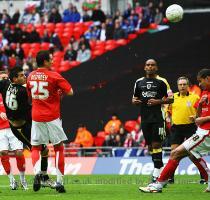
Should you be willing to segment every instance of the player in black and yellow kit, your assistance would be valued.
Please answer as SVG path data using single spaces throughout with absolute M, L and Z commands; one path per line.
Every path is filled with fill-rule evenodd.
M 196 94 L 192 94 L 194 93 L 189 92 L 189 81 L 187 77 L 179 77 L 177 81 L 178 91 L 177 93 L 174 93 L 174 100 L 173 104 L 170 105 L 170 110 L 172 122 L 171 133 L 170 144 L 171 142 L 171 150 L 173 150 L 178 147 L 178 146 L 184 142 L 184 140 L 192 136 L 196 131 L 197 127 L 195 123 L 194 122 L 194 118 L 196 115 L 196 108 L 194 107 L 195 103 L 201 98 Z M 192 156 L 190 156 L 190 158 L 195 165 L 197 165 L 197 159 L 196 159 Z M 169 180 L 170 184 L 174 182 L 174 177 L 172 176 Z M 204 182 L 203 177 L 200 182 L 200 183 Z M 201 176 L 202 178 L 202 173 L 200 170 Z M 199 165 L 198 168 L 199 170 Z
M 146 76 L 139 79 L 135 82 L 133 98 L 132 99 L 132 103 L 136 105 L 140 105 L 141 124 L 143 133 L 150 153 L 154 164 L 153 181 L 158 177 L 163 166 L 162 155 L 162 142 L 165 136 L 165 130 L 163 113 L 161 107 L 162 104 L 169 104 L 173 102 L 173 98 L 169 97 L 168 92 L 168 88 L 166 84 L 163 80 L 159 79 L 157 75 L 157 71 L 158 69 L 156 61 L 154 59 L 150 59 L 146 61 L 144 69 L 146 73 Z
M 23 71 L 21 67 L 16 67 L 10 70 L 9 79 L 7 79 L 0 81 L 0 92 L 2 95 L 7 117 L 9 121 L 11 129 L 14 135 L 30 149 L 31 149 L 31 143 L 30 145 L 31 135 L 31 127 L 32 123 L 31 114 L 31 106 L 29 102 L 26 88 L 24 85 L 26 82 L 26 78 Z M 42 187 L 49 187 L 54 188 L 55 182 L 51 180 L 47 174 L 48 161 L 48 150 L 44 144 L 43 147 L 41 161 Z

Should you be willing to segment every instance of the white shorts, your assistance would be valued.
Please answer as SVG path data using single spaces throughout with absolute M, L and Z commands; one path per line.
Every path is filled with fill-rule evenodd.
M 16 138 L 10 128 L 5 128 L 7 129 L 1 129 L 0 132 L 0 151 L 7 150 L 12 151 L 20 149 L 22 150 L 23 148 L 23 143 Z
M 193 135 L 184 142 L 183 145 L 187 151 L 191 152 L 195 157 L 199 159 L 201 157 L 206 154 L 210 152 L 210 137 L 209 130 L 205 130 L 198 127 L 198 128 L 195 134 Z
M 67 140 L 67 138 L 62 127 L 62 123 L 60 119 L 59 118 L 49 122 L 37 122 L 32 120 L 31 139 L 31 145 L 36 145 L 47 144 L 51 143 L 54 145 L 55 145 L 63 141 Z

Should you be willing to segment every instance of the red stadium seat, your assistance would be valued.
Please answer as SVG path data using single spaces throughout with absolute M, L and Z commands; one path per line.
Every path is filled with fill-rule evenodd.
M 105 131 L 99 131 L 97 134 L 98 137 L 104 137 L 105 139 L 106 133 Z
M 72 67 L 75 67 L 81 64 L 79 61 L 71 61 L 70 64 Z
M 128 120 L 130 121 L 126 121 L 124 127 L 126 131 L 130 132 L 136 129 L 134 128 L 136 127 L 137 121 L 133 120 Z
M 71 67 L 70 62 L 68 61 L 61 61 L 59 69 L 59 72 L 63 72 L 68 71 Z
M 74 27 L 74 23 L 70 22 L 66 23 L 65 24 L 65 28 L 69 28 L 73 29 Z
M 138 30 L 137 33 L 138 34 L 142 34 L 148 31 L 148 29 L 146 28 L 142 28 Z
M 55 28 L 57 28 L 64 29 L 65 25 L 64 23 L 56 23 Z
M 49 33 L 53 33 L 55 28 L 55 24 L 53 23 L 47 23 L 46 25 L 46 29 L 47 29 Z
M 89 43 L 92 50 L 94 49 L 96 45 L 96 41 L 94 40 L 90 40 Z
M 26 49 L 30 49 L 30 45 L 31 47 L 30 43 L 24 43 L 20 46 L 24 49 L 22 50 Z
M 64 55 L 64 52 L 62 51 L 56 51 L 55 53 L 54 51 L 53 58 L 54 59 L 56 57 L 62 59 Z
M 149 27 L 151 29 L 157 29 L 158 25 L 155 23 L 151 23 Z
M 116 40 L 107 40 L 106 43 L 106 45 L 111 45 L 116 44 Z
M 41 45 L 39 44 L 41 43 L 32 43 L 31 45 L 31 49 L 38 49 L 39 50 Z
M 120 39 L 116 41 L 117 44 L 121 46 L 127 45 L 128 41 L 125 39 Z
M 103 144 L 105 140 L 105 139 L 106 138 L 97 136 L 95 137 L 94 138 L 94 145 L 100 147 L 98 146 L 103 146 Z
M 93 56 L 99 56 L 103 54 L 104 52 L 104 50 L 102 49 L 97 49 L 99 50 L 94 50 L 93 52 Z
M 43 50 L 49 50 L 50 44 L 51 43 L 44 42 L 40 44 L 42 45 L 39 47 Z
M 106 45 L 105 48 L 106 51 L 110 51 L 116 48 L 118 46 L 115 44 L 108 44 L 110 45 Z
M 136 38 L 137 36 L 137 34 L 133 33 L 134 34 L 129 34 L 128 37 L 129 40 L 132 40 Z

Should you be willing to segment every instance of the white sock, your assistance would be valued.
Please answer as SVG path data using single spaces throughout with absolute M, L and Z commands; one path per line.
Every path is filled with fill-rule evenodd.
M 11 183 L 15 181 L 15 179 L 12 173 L 11 173 L 8 175 L 10 182 Z
M 154 168 L 153 173 L 152 177 L 153 175 L 153 177 L 158 178 L 162 170 L 162 168 L 158 169 L 159 168 Z
M 26 181 L 25 178 L 25 172 L 20 172 L 20 176 L 19 174 L 20 178 L 21 183 Z
M 61 183 L 59 184 L 63 185 L 63 175 L 57 175 L 57 183 Z

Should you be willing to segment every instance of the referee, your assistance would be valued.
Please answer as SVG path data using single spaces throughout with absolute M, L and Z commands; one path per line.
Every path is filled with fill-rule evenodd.
M 200 97 L 196 94 L 189 92 L 189 81 L 187 77 L 181 76 L 183 77 L 179 77 L 177 81 L 178 91 L 177 93 L 174 93 L 174 102 L 169 106 L 172 119 L 171 136 L 170 140 L 171 144 L 171 150 L 173 150 L 178 147 L 178 146 L 184 142 L 184 140 L 192 136 L 196 131 L 197 127 L 194 122 L 194 118 L 196 115 L 196 109 L 193 105 L 198 101 Z M 198 164 L 198 160 L 194 157 L 193 156 L 189 156 L 189 157 L 194 164 L 199 168 Z M 169 179 L 169 183 L 174 183 L 174 175 Z M 201 184 L 202 182 L 202 178 L 200 182 Z M 201 177 L 202 177 L 202 173 L 200 172 L 201 173 Z

